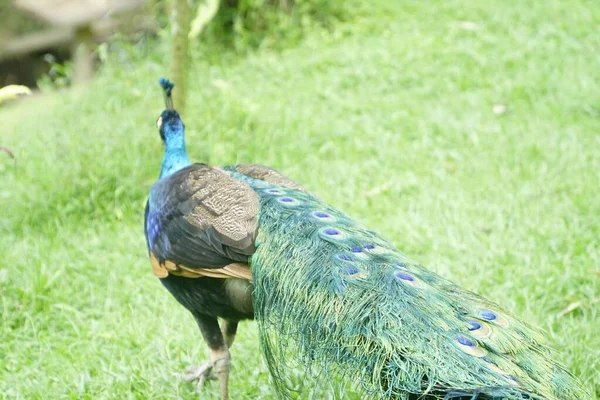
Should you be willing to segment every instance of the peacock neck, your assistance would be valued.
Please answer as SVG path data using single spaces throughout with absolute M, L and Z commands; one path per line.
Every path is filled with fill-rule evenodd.
M 191 163 L 186 151 L 183 135 L 179 135 L 176 137 L 171 137 L 167 139 L 161 170 L 159 178 L 166 177 L 191 164 Z

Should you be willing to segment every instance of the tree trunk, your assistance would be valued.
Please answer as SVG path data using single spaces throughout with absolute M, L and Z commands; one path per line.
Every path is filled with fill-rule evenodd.
M 189 43 L 188 34 L 190 30 L 190 8 L 188 4 L 188 0 L 172 0 L 172 22 L 172 43 L 170 73 L 169 79 L 176 85 L 172 95 L 175 109 L 183 116 L 185 112 L 185 104 L 187 84 L 188 64 L 188 49 Z
M 73 82 L 75 84 L 82 84 L 91 80 L 94 74 L 94 59 L 93 52 L 94 38 L 91 29 L 89 25 L 83 25 L 76 28 L 75 33 L 75 39 L 72 46 Z

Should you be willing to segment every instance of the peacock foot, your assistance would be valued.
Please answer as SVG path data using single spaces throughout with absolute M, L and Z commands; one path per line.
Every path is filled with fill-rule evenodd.
M 213 380 L 217 379 L 213 372 L 213 365 L 210 361 L 206 363 L 198 366 L 187 366 L 182 375 L 182 379 L 185 381 L 193 381 L 197 380 L 196 389 L 197 392 L 200 392 L 207 380 Z

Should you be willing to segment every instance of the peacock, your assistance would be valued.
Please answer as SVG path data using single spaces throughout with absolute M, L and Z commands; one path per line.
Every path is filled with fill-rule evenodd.
M 348 383 L 367 398 L 388 399 L 546 399 L 563 400 L 590 399 L 581 383 L 553 359 L 539 332 L 496 304 L 454 284 L 406 257 L 379 235 L 324 202 L 276 170 L 253 163 L 216 168 L 202 163 L 192 164 L 186 152 L 183 123 L 170 98 L 174 85 L 161 77 L 166 107 L 156 122 L 165 148 L 159 180 L 151 187 L 145 211 L 145 234 L 153 272 L 179 303 L 192 313 L 210 350 L 209 362 L 186 370 L 185 379 L 198 379 L 198 389 L 208 378 L 219 379 L 221 399 L 227 399 L 232 347 L 240 320 L 257 320 L 261 347 L 278 395 L 291 398 L 290 373 L 299 369 L 318 380 Z

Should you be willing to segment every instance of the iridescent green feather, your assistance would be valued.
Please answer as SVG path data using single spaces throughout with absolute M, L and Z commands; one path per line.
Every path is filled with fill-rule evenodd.
M 542 399 L 571 400 L 588 398 L 578 381 L 551 359 L 551 354 L 538 332 L 495 304 L 448 281 L 412 262 L 379 236 L 307 193 L 277 186 L 232 173 L 234 177 L 248 182 L 261 197 L 260 228 L 256 252 L 251 260 L 255 286 L 254 298 L 256 318 L 260 329 L 263 350 L 279 392 L 286 397 L 290 394 L 287 384 L 291 370 L 300 367 L 326 381 L 336 377 L 349 382 L 356 382 L 365 393 L 375 398 L 396 399 L 431 398 L 516 399 Z

